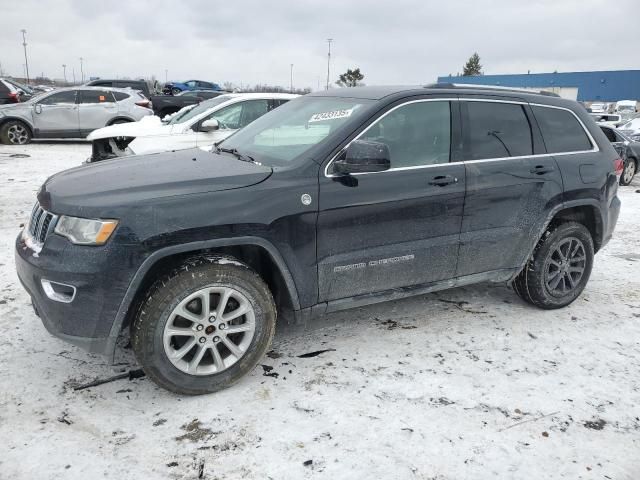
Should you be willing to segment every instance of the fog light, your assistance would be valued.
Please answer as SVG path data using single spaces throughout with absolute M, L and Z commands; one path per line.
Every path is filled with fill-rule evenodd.
M 41 279 L 43 290 L 47 297 L 52 300 L 63 303 L 70 303 L 74 300 L 76 292 L 76 287 L 66 284 L 50 281 L 45 279 Z

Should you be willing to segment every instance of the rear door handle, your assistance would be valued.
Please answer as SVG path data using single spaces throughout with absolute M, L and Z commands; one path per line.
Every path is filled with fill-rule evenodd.
M 457 183 L 458 179 L 457 178 L 450 175 L 443 175 L 439 176 L 433 177 L 429 183 L 429 185 L 438 186 L 442 187 L 451 184 Z
M 555 171 L 553 166 L 548 166 L 538 165 L 536 166 L 530 170 L 530 173 L 534 174 L 541 175 Z

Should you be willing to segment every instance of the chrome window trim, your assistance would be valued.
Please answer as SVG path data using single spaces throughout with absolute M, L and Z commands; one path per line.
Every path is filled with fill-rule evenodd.
M 333 174 L 329 174 L 328 169 L 338 156 L 342 154 L 349 146 L 353 141 L 357 140 L 379 121 L 398 108 L 414 103 L 442 101 L 478 102 L 505 103 L 558 109 L 570 112 L 576 119 L 582 127 L 593 147 L 589 150 L 553 153 L 537 154 L 520 156 L 502 157 L 474 160 L 465 160 L 453 162 L 442 163 L 404 167 L 391 168 L 387 170 L 378 172 L 372 172 L 352 173 L 351 176 L 357 176 L 411 170 L 430 168 L 448 165 L 463 165 L 467 163 L 479 163 L 509 160 L 515 160 L 527 158 L 542 158 L 556 156 L 572 155 L 599 152 L 600 150 L 593 137 L 580 118 L 570 109 L 565 107 L 511 100 L 505 100 L 478 98 L 455 98 L 443 97 L 441 98 L 420 99 L 410 101 L 397 105 L 383 114 L 374 121 L 336 153 L 327 164 L 324 169 L 324 177 L 329 178 L 341 177 L 345 175 Z

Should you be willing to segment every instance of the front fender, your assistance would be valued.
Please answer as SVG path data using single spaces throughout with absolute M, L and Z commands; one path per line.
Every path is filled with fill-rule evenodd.
M 122 326 L 137 293 L 147 272 L 158 262 L 164 258 L 177 254 L 193 252 L 211 248 L 232 246 L 253 245 L 264 248 L 273 259 L 282 274 L 292 302 L 293 310 L 300 310 L 300 303 L 295 283 L 289 269 L 280 253 L 272 243 L 260 237 L 247 236 L 224 239 L 217 239 L 187 243 L 163 248 L 155 252 L 146 258 L 134 275 L 123 298 L 111 328 L 104 352 L 113 361 L 117 339 L 120 333 Z

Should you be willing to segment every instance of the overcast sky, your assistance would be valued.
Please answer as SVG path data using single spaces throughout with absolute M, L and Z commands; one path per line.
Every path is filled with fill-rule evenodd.
M 331 81 L 350 67 L 360 67 L 367 84 L 415 84 L 435 81 L 438 75 L 456 74 L 474 50 L 479 53 L 485 74 L 620 69 L 639 69 L 637 43 L 640 22 L 637 0 L 412 0 L 374 1 L 239 0 L 136 1 L 111 2 L 103 0 L 2 0 L 0 20 L 0 66 L 5 73 L 22 77 L 24 59 L 20 29 L 26 28 L 30 74 L 62 78 L 62 63 L 67 64 L 67 75 L 70 80 L 73 68 L 80 79 L 80 56 L 85 58 L 85 77 L 155 77 L 163 82 L 167 68 L 169 80 L 197 79 L 248 84 L 263 83 L 289 86 L 290 63 L 294 63 L 294 86 L 315 88 L 326 83 L 327 38 L 332 37 Z

